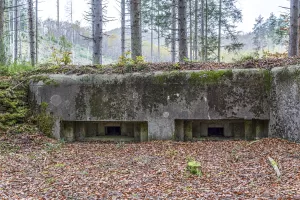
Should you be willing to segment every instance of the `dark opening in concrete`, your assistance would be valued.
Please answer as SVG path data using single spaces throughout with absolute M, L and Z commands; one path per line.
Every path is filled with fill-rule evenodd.
M 208 137 L 222 137 L 226 136 L 224 134 L 224 128 L 208 128 Z
M 70 142 L 75 141 L 96 141 L 128 142 L 139 141 L 143 142 L 148 141 L 148 122 L 134 122 L 112 121 L 113 122 L 105 121 L 62 121 L 61 132 L 61 138 L 65 140 Z
M 121 127 L 105 127 L 105 135 L 110 136 L 121 136 Z

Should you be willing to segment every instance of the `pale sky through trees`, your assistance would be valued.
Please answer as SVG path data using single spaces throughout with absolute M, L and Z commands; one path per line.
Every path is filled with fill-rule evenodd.
M 279 7 L 280 6 L 289 7 L 289 1 L 285 0 L 239 0 L 238 6 L 242 9 L 243 17 L 243 23 L 240 24 L 238 30 L 245 32 L 250 32 L 252 29 L 256 18 L 261 14 L 265 18 L 269 17 L 270 13 L 273 12 L 278 16 L 281 13 L 287 11 Z M 120 27 L 120 17 L 118 1 L 116 0 L 106 0 L 108 7 L 108 11 L 107 16 L 112 17 L 116 20 L 112 21 L 106 24 L 105 30 L 109 30 Z M 56 19 L 56 0 L 47 0 L 45 1 L 41 1 L 39 6 L 40 10 L 39 16 L 43 19 L 51 18 Z M 87 24 L 83 16 L 85 11 L 88 11 L 89 6 L 88 3 L 91 0 L 73 0 L 74 11 L 74 20 L 77 20 L 81 22 L 82 25 Z M 60 10 L 61 20 L 66 20 L 66 7 L 68 0 L 61 0 Z

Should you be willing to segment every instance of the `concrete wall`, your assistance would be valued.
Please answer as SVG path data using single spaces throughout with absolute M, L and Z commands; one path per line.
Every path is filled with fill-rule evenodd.
M 43 102 L 48 102 L 48 111 L 57 119 L 54 134 L 58 139 L 61 131 L 58 125 L 60 121 L 120 121 L 124 122 L 129 121 L 139 121 L 148 122 L 148 140 L 164 140 L 175 139 L 175 120 L 219 120 L 223 119 L 232 120 L 269 120 L 270 114 L 269 98 L 270 90 L 270 75 L 269 71 L 257 69 L 249 69 L 247 70 L 228 70 L 206 71 L 160 72 L 141 74 L 140 73 L 119 75 L 115 74 L 93 75 L 49 75 L 49 78 L 53 79 L 55 84 L 46 85 L 41 81 L 30 84 L 30 95 L 33 105 L 39 105 Z M 189 123 L 188 127 L 193 126 Z
M 274 68 L 272 71 L 272 82 L 270 114 L 270 130 L 269 135 L 271 136 L 283 138 L 288 139 L 292 141 L 300 142 L 300 66 L 293 66 L 286 68 Z

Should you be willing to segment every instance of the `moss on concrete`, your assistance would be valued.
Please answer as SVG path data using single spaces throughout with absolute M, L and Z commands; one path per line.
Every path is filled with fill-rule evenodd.
M 271 71 L 269 70 L 261 70 L 261 73 L 263 73 L 264 81 L 264 86 L 267 93 L 269 93 L 271 90 L 272 82 L 272 78 Z
M 300 84 L 300 70 L 298 68 L 293 70 L 289 69 L 288 67 L 285 67 L 283 68 L 277 72 L 277 75 L 278 81 L 283 82 L 289 81 L 294 80 L 292 81 L 297 80 Z
M 44 134 L 49 137 L 52 137 L 52 130 L 54 125 L 54 121 L 55 121 L 53 117 L 47 112 L 48 104 L 46 102 L 42 102 L 40 106 L 40 112 L 37 116 L 37 124 L 40 131 Z
M 177 82 L 181 82 L 187 79 L 187 74 L 186 72 L 178 71 L 174 70 L 176 71 L 166 72 L 161 73 L 163 74 L 156 74 L 154 77 L 154 83 L 159 84 L 165 84 Z
M 192 127 L 192 121 L 185 121 L 184 124 L 184 140 L 187 141 L 191 141 L 193 140 Z
M 52 79 L 45 75 L 38 75 L 30 77 L 30 80 L 36 83 L 37 82 L 43 81 L 42 82 L 47 85 L 51 85 L 58 86 L 58 83 Z
M 227 78 L 231 79 L 233 77 L 233 73 L 232 70 L 217 70 L 215 71 L 204 71 L 192 72 L 190 77 L 189 82 L 192 84 L 200 85 L 205 84 L 214 84 L 218 83 L 222 80 L 226 79 Z

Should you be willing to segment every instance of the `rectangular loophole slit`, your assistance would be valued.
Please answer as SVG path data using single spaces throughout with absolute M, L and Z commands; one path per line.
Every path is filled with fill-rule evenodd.
M 208 136 L 211 137 L 224 137 L 224 128 L 208 128 Z
M 105 127 L 105 135 L 110 136 L 121 136 L 121 127 Z

